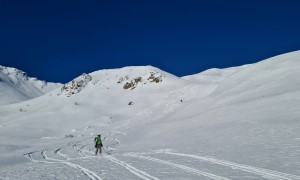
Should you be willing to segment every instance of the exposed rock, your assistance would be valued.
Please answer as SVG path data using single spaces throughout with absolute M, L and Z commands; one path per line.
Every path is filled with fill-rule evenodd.
M 133 105 L 134 103 L 132 101 L 127 104 L 129 105 Z
M 124 78 L 122 77 L 118 79 L 120 80 L 117 81 L 117 83 L 122 83 L 124 80 Z
M 135 83 L 142 82 L 142 77 L 138 77 L 134 79 Z
M 160 73 L 154 72 L 150 72 L 150 77 L 148 79 L 150 82 L 151 83 L 155 82 L 156 83 L 162 82 L 163 77 L 162 76 Z
M 75 136 L 71 134 L 67 134 L 66 136 L 65 134 L 65 138 L 73 138 Z
M 163 81 L 164 76 L 161 74 L 160 73 L 151 71 L 150 73 L 142 77 L 138 77 L 134 78 L 129 81 L 125 82 L 124 86 L 123 84 L 123 89 L 128 89 L 132 90 L 136 88 L 140 83 L 146 85 L 144 84 L 153 83 L 159 83 Z M 122 84 L 125 80 L 129 80 L 127 75 L 125 78 L 121 77 L 118 81 L 117 83 Z
M 123 87 L 125 89 L 127 89 L 134 88 L 134 84 L 131 80 L 131 82 L 126 82 Z
M 129 82 L 126 82 L 123 87 L 125 89 L 131 89 L 131 90 L 135 88 L 136 88 L 136 87 L 140 81 L 141 83 L 142 81 L 142 77 L 138 77 L 133 79 Z
M 77 94 L 82 91 L 85 86 L 92 80 L 92 77 L 90 75 L 86 74 L 82 74 L 82 75 L 68 83 L 64 85 L 61 89 L 59 94 L 58 95 L 64 94 L 68 97 L 73 96 L 71 95 Z

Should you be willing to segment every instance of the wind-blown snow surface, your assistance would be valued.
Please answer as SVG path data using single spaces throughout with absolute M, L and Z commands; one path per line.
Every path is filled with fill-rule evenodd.
M 16 103 L 38 97 L 47 93 L 62 86 L 61 84 L 57 83 L 50 83 L 43 81 L 37 80 L 36 78 L 28 77 L 26 73 L 20 70 L 13 68 L 8 67 L 0 66 L 0 106 L 3 105 L 11 104 Z
M 120 69 L 96 71 L 90 74 L 84 74 L 51 93 L 29 101 L 0 107 L 0 152 L 0 179 L 141 179 L 293 179 L 300 179 L 300 52 L 297 51 L 268 59 L 255 64 L 225 69 L 213 69 L 191 76 L 180 78 L 150 66 L 142 67 L 128 67 Z M 104 145 L 104 156 L 94 157 L 93 137 L 101 132 Z

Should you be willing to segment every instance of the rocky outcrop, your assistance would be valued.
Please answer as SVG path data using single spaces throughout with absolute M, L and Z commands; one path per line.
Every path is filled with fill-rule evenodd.
M 163 81 L 164 76 L 160 73 L 151 71 L 151 72 L 143 77 L 136 77 L 129 80 L 128 76 L 125 78 L 120 78 L 118 82 L 116 83 L 121 83 L 125 81 L 126 81 L 123 86 L 123 90 L 124 89 L 128 90 L 127 89 L 131 90 L 135 89 L 138 85 L 139 84 L 159 83 Z
M 150 75 L 148 79 L 150 83 L 154 83 L 152 82 L 158 83 L 162 82 L 163 77 L 160 73 L 154 72 L 150 72 Z
M 77 94 L 82 91 L 87 84 L 92 80 L 92 77 L 90 75 L 86 74 L 82 74 L 82 75 L 78 77 L 70 82 L 64 85 L 61 89 L 58 95 L 64 94 L 68 97 L 72 96 L 73 95 Z
M 138 77 L 133 79 L 129 82 L 126 82 L 123 87 L 125 89 L 131 89 L 131 90 L 135 88 L 136 88 L 136 87 L 140 81 L 141 83 L 142 81 L 142 77 Z

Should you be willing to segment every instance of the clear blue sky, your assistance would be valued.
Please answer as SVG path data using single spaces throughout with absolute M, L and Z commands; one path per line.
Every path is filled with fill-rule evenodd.
M 217 1 L 187 0 L 128 0 L 10 0 L 0 0 L 0 65 L 15 67 L 27 72 L 30 76 L 34 76 L 46 81 L 67 82 L 84 72 L 88 73 L 99 69 L 116 68 L 134 65 L 152 65 L 179 76 L 197 73 L 212 67 L 221 68 L 235 66 L 256 62 L 275 55 L 300 49 L 300 1 L 287 0 L 283 1 L 271 0 L 234 1 L 228 0 Z

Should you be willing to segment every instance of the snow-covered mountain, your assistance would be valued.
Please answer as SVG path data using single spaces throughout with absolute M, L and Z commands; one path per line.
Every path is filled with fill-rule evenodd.
M 80 76 L 60 88 L 40 97 L 24 102 L 0 107 L 0 162 L 0 178 L 23 179 L 143 179 L 280 179 L 300 180 L 300 140 L 300 80 L 300 50 L 271 58 L 254 64 L 224 69 L 211 69 L 198 74 L 180 78 L 151 66 L 129 67 L 118 69 L 102 70 Z M 102 133 L 105 155 L 98 157 L 92 156 L 94 152 L 93 143 L 94 135 Z
M 28 77 L 26 73 L 20 70 L 14 68 L 8 67 L 0 66 L 0 106 L 3 105 L 15 103 L 28 100 L 34 98 L 38 97 L 47 93 L 62 86 L 60 83 L 50 83 L 36 79 L 37 78 Z
M 245 65 L 241 66 L 222 69 L 215 68 L 211 69 L 209 69 L 200 73 L 194 75 L 190 75 L 182 77 L 184 79 L 198 83 L 203 84 L 218 84 L 230 76 L 246 68 L 252 66 L 250 65 Z

